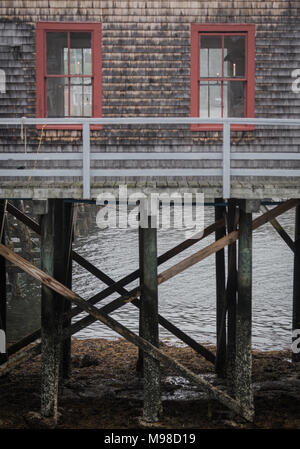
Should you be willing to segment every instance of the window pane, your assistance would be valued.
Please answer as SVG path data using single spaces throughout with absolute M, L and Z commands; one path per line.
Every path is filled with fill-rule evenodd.
M 224 41 L 224 76 L 229 77 L 245 77 L 245 36 L 225 36 Z
M 92 89 L 91 78 L 71 78 L 71 116 L 80 117 L 92 117 Z
M 63 32 L 47 32 L 46 40 L 47 52 L 46 50 L 47 58 L 47 74 L 65 74 L 68 66 L 68 54 L 67 47 L 68 49 L 67 37 L 67 33 Z
M 76 33 L 72 32 L 74 33 L 70 33 L 70 73 L 80 75 L 91 75 L 92 73 L 91 43 L 91 33 Z
M 222 76 L 222 40 L 220 36 L 201 36 L 200 51 L 200 77 L 217 77 Z
M 199 101 L 200 107 L 199 116 L 202 118 L 220 118 L 222 114 L 221 107 L 222 103 L 221 96 L 221 83 L 217 82 L 200 82 L 200 96 Z
M 223 88 L 224 108 L 223 117 L 245 117 L 245 82 L 237 81 L 229 81 L 224 83 Z
M 68 116 L 68 89 L 67 78 L 47 78 L 47 117 L 63 117 Z

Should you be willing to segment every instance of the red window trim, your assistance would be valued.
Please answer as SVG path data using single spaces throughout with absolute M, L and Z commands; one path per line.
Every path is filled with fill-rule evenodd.
M 46 115 L 46 94 L 45 90 L 46 60 L 46 31 L 84 31 L 92 33 L 92 52 L 93 74 L 92 114 L 93 119 L 102 117 L 102 63 L 101 24 L 92 22 L 81 23 L 75 22 L 39 22 L 36 26 L 36 118 L 44 118 Z M 45 129 L 66 129 L 73 130 L 82 129 L 82 125 L 61 125 L 47 125 Z M 102 125 L 92 125 L 90 129 L 95 130 L 102 129 Z M 42 128 L 42 125 L 37 125 L 38 128 Z
M 255 24 L 191 24 L 191 48 L 190 71 L 190 117 L 199 117 L 199 85 L 198 81 L 200 77 L 199 33 L 244 33 L 247 35 L 246 54 L 246 93 L 245 97 L 246 105 L 246 112 L 245 117 L 249 118 L 254 117 L 255 109 Z M 190 129 L 193 131 L 217 131 L 222 130 L 222 125 L 193 124 Z M 255 129 L 253 125 L 232 125 L 230 129 L 238 131 Z

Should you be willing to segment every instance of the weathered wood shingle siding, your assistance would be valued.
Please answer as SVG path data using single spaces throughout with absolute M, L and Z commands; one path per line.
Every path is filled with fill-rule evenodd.
M 0 4 L 0 67 L 7 72 L 7 94 L 0 94 L 0 117 L 35 116 L 35 24 L 39 21 L 97 21 L 102 23 L 103 79 L 103 116 L 190 116 L 190 23 L 256 23 L 256 92 L 255 117 L 300 118 L 300 95 L 292 92 L 291 71 L 300 67 L 300 1 L 100 1 L 2 0 Z M 190 131 L 188 126 L 167 126 L 143 127 L 129 126 L 117 127 L 105 126 L 102 131 L 92 131 L 92 151 L 215 151 L 219 149 L 221 142 L 219 133 Z M 234 133 L 232 151 L 299 151 L 300 129 L 257 129 L 253 132 Z M 47 131 L 42 151 L 81 151 L 81 131 L 67 131 Z M 0 129 L 0 151 L 23 151 L 19 136 L 20 129 Z M 199 162 L 184 162 L 185 167 L 216 166 L 217 162 Z M 36 151 L 38 132 L 33 130 L 29 139 L 29 150 Z M 177 167 L 182 166 L 182 161 L 159 162 L 160 166 Z M 129 161 L 117 165 L 126 167 L 136 167 L 136 163 Z M 296 162 L 282 162 L 280 166 L 299 167 Z M 144 166 L 155 167 L 159 165 L 154 162 L 138 162 Z M 253 162 L 247 166 L 267 166 L 264 162 Z M 242 166 L 246 162 L 238 162 L 235 166 Z

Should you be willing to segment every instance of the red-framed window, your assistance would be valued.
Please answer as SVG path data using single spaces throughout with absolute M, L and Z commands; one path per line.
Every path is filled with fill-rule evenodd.
M 234 117 L 254 117 L 255 101 L 255 24 L 191 24 L 191 83 L 190 87 L 191 103 L 191 117 L 211 118 Z M 191 130 L 220 130 L 223 126 L 218 124 L 204 125 L 191 125 Z M 252 129 L 254 126 L 232 125 L 232 130 L 239 130 Z
M 39 22 L 36 27 L 36 117 L 43 118 L 102 117 L 102 90 L 101 23 L 73 23 Z M 47 129 L 80 129 L 81 125 L 47 125 Z M 93 125 L 91 129 L 101 129 L 100 125 Z

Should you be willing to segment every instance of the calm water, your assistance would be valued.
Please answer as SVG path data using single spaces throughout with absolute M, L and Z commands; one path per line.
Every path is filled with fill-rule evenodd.
M 268 224 L 255 231 L 253 241 L 253 347 L 260 349 L 276 349 L 289 347 L 291 338 L 293 258 L 291 251 L 275 232 L 271 226 Z M 159 312 L 195 339 L 203 343 L 215 343 L 215 256 L 210 256 L 159 287 Z M 102 231 L 96 227 L 95 220 L 91 217 L 89 227 L 84 236 L 77 237 L 74 244 L 74 249 L 114 279 L 118 280 L 138 267 L 138 234 L 136 230 L 128 230 L 110 229 Z M 23 294 L 22 298 L 10 299 L 8 318 L 8 339 L 13 341 L 39 327 L 39 285 L 23 273 L 20 277 Z M 104 284 L 89 274 L 74 262 L 73 290 L 86 299 L 105 288 Z M 183 230 L 158 231 L 158 249 L 159 255 L 185 239 Z M 129 304 L 115 312 L 112 316 L 134 331 L 138 330 L 138 310 Z M 79 338 L 99 337 L 112 339 L 119 336 L 99 322 L 75 335 Z M 210 236 L 159 267 L 160 272 L 215 240 L 214 236 Z M 294 210 L 283 215 L 279 220 L 289 234 L 294 237 Z M 205 225 L 213 222 L 213 208 L 205 207 Z M 176 343 L 176 338 L 160 327 L 160 337 Z M 103 305 L 119 295 L 112 295 L 100 304 Z M 129 290 L 138 284 L 136 282 L 129 285 Z M 93 209 L 94 219 L 97 209 Z

